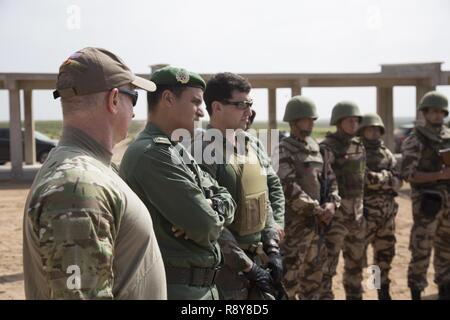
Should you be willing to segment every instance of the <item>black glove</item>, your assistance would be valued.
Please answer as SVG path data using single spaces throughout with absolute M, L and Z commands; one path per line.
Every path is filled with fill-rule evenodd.
M 283 269 L 282 258 L 279 252 L 270 252 L 268 256 L 269 260 L 267 264 L 268 268 L 272 269 L 271 270 L 271 274 L 274 283 L 280 283 L 282 279 L 283 273 Z
M 255 286 L 261 291 L 269 294 L 274 295 L 274 290 L 272 286 L 272 278 L 270 272 L 260 267 L 255 263 L 253 263 L 253 265 L 250 271 L 248 272 L 244 272 L 245 277 Z

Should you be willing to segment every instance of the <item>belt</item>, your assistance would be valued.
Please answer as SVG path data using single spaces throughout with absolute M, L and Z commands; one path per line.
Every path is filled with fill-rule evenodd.
M 165 267 L 167 280 L 168 284 L 179 284 L 191 286 L 207 287 L 212 286 L 215 282 L 216 275 L 220 267 L 213 268 L 193 268 L 169 267 Z

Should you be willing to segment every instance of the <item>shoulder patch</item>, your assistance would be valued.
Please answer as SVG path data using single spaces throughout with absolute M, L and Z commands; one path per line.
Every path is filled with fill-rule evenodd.
M 171 144 L 170 140 L 166 137 L 162 137 L 161 136 L 153 138 L 153 140 L 156 144 L 160 144 L 171 145 Z

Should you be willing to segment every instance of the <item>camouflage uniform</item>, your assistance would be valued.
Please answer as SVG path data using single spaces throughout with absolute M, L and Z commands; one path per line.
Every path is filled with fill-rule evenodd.
M 263 265 L 262 257 L 267 257 L 264 250 L 269 247 L 278 249 L 279 237 L 268 191 L 264 192 L 264 200 L 258 197 L 259 219 L 255 219 L 248 214 L 250 208 L 240 209 L 243 205 L 255 207 L 255 203 L 250 203 L 241 198 L 240 187 L 242 177 L 235 171 L 233 161 L 227 157 L 225 150 L 230 147 L 236 156 L 236 151 L 222 135 L 211 143 L 205 140 L 199 135 L 193 145 L 194 149 L 201 146 L 204 156 L 207 152 L 206 148 L 213 146 L 217 152 L 213 163 L 203 160 L 200 166 L 214 178 L 222 186 L 230 192 L 238 207 L 232 224 L 222 232 L 219 241 L 224 257 L 224 265 L 217 277 L 217 285 L 223 298 L 232 300 L 261 299 L 260 293 L 255 290 L 243 274 L 243 270 L 252 266 L 254 262 L 259 265 Z M 264 179 L 266 190 L 269 190 L 269 176 L 278 180 L 270 164 L 270 160 L 258 139 L 240 130 L 241 138 L 245 139 L 246 150 L 245 155 L 256 154 L 260 176 L 253 176 L 254 181 Z M 284 208 L 278 204 L 277 209 L 278 223 L 284 226 Z M 282 192 L 278 192 L 277 196 L 273 195 L 284 207 L 284 196 Z M 245 228 L 253 230 L 245 233 L 239 230 L 239 224 L 247 224 Z M 209 130 L 218 130 L 208 126 Z M 247 214 L 241 213 L 244 209 Z M 246 169 L 241 169 L 243 173 Z M 264 208 L 260 208 L 263 203 Z
M 162 250 L 162 255 L 167 272 L 168 294 L 168 299 L 218 299 L 218 294 L 214 279 L 216 270 L 222 263 L 222 255 L 217 241 L 224 227 L 230 224 L 233 220 L 235 204 L 229 193 L 206 173 L 202 171 L 194 159 L 180 143 L 173 141 L 154 124 L 150 121 L 134 142 L 130 144 L 122 160 L 120 168 L 120 175 L 142 200 L 149 210 L 155 223 L 155 233 Z M 172 226 L 184 230 L 186 237 L 175 237 Z M 220 210 L 211 206 L 207 199 L 220 206 Z
M 362 138 L 367 154 L 367 170 L 365 182 L 364 199 L 364 214 L 367 224 L 366 243 L 373 246 L 374 260 L 373 264 L 379 266 L 381 271 L 381 287 L 388 287 L 390 281 L 388 275 L 395 252 L 395 219 L 399 205 L 394 201 L 397 195 L 397 191 L 401 188 L 402 182 L 395 157 L 385 145 L 382 140 L 369 141 L 369 140 Z
M 117 174 L 117 170 L 111 164 L 111 154 L 88 135 L 77 129 L 65 128 L 63 136 L 58 146 L 52 151 L 33 182 L 25 207 L 23 233 L 23 259 L 26 299 L 167 299 L 165 272 L 160 252 L 153 229 L 153 223 L 145 206 Z
M 421 291 L 428 285 L 426 276 L 432 248 L 433 246 L 435 251 L 434 261 L 435 275 L 435 281 L 439 286 L 443 285 L 450 286 L 450 197 L 449 193 L 450 183 L 447 179 L 436 182 L 420 184 L 411 183 L 411 195 L 413 210 L 413 224 L 411 232 L 409 249 L 412 255 L 408 270 L 408 287 Z M 450 129 L 445 126 L 437 129 L 417 126 L 410 136 L 402 143 L 402 150 L 403 158 L 401 166 L 401 172 L 404 179 L 408 181 L 417 171 L 424 172 L 437 172 L 441 170 L 443 163 L 438 153 L 438 149 L 450 148 Z M 442 205 L 434 212 L 428 204 L 423 206 L 429 210 L 421 209 L 421 203 L 425 199 L 424 195 L 430 192 L 439 195 L 442 200 Z
M 286 199 L 286 237 L 281 246 L 284 268 L 284 282 L 289 299 L 319 299 L 324 267 L 326 262 L 327 256 L 326 248 L 323 237 L 319 230 L 320 225 L 317 220 L 316 211 L 321 205 L 321 185 L 326 183 L 328 187 L 328 198 L 325 202 L 332 202 L 339 208 L 340 198 L 338 194 L 336 178 L 329 164 L 324 162 L 320 152 L 319 146 L 313 138 L 307 137 L 304 142 L 292 136 L 281 140 L 279 147 L 279 163 L 278 174 L 281 179 Z
M 358 137 L 351 137 L 339 132 L 327 134 L 325 140 L 320 144 L 322 155 L 330 160 L 331 166 L 337 178 L 339 193 L 342 199 L 341 204 L 334 217 L 329 230 L 326 234 L 326 243 L 328 254 L 327 264 L 324 275 L 322 294 L 322 299 L 333 299 L 334 295 L 332 291 L 332 278 L 336 272 L 340 251 L 343 250 L 344 264 L 344 270 L 343 281 L 347 299 L 362 299 L 362 270 L 364 261 L 365 235 L 365 220 L 363 216 L 363 206 L 364 174 L 366 159 L 364 146 Z

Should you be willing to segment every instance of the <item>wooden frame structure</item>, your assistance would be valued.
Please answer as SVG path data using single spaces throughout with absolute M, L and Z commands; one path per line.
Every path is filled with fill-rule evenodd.
M 381 71 L 376 73 L 338 73 L 324 74 L 320 73 L 246 74 L 241 74 L 251 82 L 253 88 L 263 88 L 268 90 L 268 128 L 273 129 L 277 127 L 276 110 L 276 89 L 281 88 L 291 88 L 292 95 L 301 94 L 303 87 L 377 87 L 377 112 L 382 118 L 386 127 L 385 141 L 388 147 L 392 149 L 394 145 L 393 86 L 416 86 L 416 104 L 426 92 L 435 89 L 437 85 L 450 85 L 450 71 L 441 71 L 441 62 L 432 63 L 401 64 L 387 64 L 381 65 Z M 30 179 L 24 175 L 23 162 L 29 165 L 34 164 L 36 157 L 34 138 L 34 124 L 32 100 L 33 90 L 40 89 L 54 90 L 57 74 L 43 73 L 0 73 L 0 90 L 9 90 L 10 138 L 11 170 L 9 174 L 0 177 L 15 180 Z M 24 118 L 25 132 L 24 151 L 22 146 L 20 94 L 22 90 L 24 95 Z M 152 72 L 163 65 L 152 65 Z M 211 74 L 201 74 L 207 80 Z M 141 76 L 149 79 L 148 74 Z

